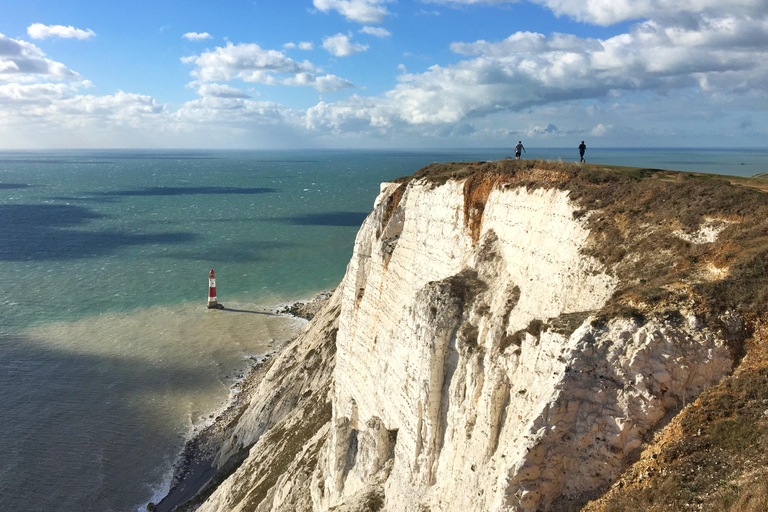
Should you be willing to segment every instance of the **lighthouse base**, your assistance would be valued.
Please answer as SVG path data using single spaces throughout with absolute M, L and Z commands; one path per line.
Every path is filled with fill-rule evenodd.
M 217 302 L 208 302 L 207 307 L 207 309 L 225 309 L 224 305 Z

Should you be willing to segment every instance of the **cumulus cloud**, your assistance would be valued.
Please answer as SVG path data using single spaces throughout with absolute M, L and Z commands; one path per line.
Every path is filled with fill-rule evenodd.
M 182 57 L 182 62 L 196 65 L 196 69 L 190 74 L 204 81 L 225 81 L 237 78 L 247 82 L 272 84 L 279 83 L 274 74 L 295 74 L 308 72 L 313 73 L 318 70 L 308 61 L 300 62 L 294 61 L 279 51 L 262 49 L 258 44 L 241 44 L 235 45 L 230 42 L 226 47 L 218 47 L 214 50 L 205 52 L 197 56 Z
M 550 10 L 558 16 L 567 16 L 578 21 L 587 22 L 605 26 L 626 21 L 646 19 L 666 19 L 678 17 L 682 15 L 708 13 L 714 16 L 721 16 L 727 13 L 739 16 L 747 16 L 760 17 L 768 12 L 768 6 L 764 0 L 586 0 L 530 0 Z M 452 6 L 473 5 L 484 5 L 493 6 L 520 2 L 520 0 L 421 0 L 425 3 L 443 4 Z
M 123 92 L 105 96 L 91 96 L 79 92 L 88 82 L 62 64 L 50 61 L 36 45 L 0 36 L 0 128 L 11 126 L 56 126 L 58 130 L 128 127 L 142 133 L 149 128 L 168 134 L 218 126 L 227 134 L 263 125 L 265 133 L 279 133 L 283 130 L 319 137 L 369 137 L 369 141 L 413 141 L 423 137 L 459 137 L 477 141 L 500 140 L 511 135 L 553 139 L 599 137 L 629 141 L 667 137 L 674 126 L 699 127 L 720 123 L 743 135 L 759 136 L 766 128 L 761 116 L 743 116 L 768 109 L 768 69 L 761 65 L 768 56 L 768 4 L 763 0 L 735 0 L 729 12 L 721 12 L 712 0 L 636 0 L 572 0 L 533 0 L 563 15 L 595 24 L 641 18 L 622 33 L 605 39 L 579 37 L 572 35 L 517 32 L 502 40 L 455 42 L 449 47 L 458 57 L 454 64 L 430 66 L 425 72 L 411 73 L 401 64 L 398 85 L 381 95 L 369 97 L 354 95 L 335 102 L 322 101 L 307 110 L 295 110 L 270 102 L 253 101 L 243 90 L 226 83 L 232 81 L 313 88 L 324 94 L 355 87 L 349 80 L 324 72 L 313 63 L 289 58 L 283 51 L 264 49 L 255 44 L 228 45 L 181 59 L 192 67 L 193 86 L 201 96 L 173 112 L 151 97 Z M 385 2 L 314 0 L 318 10 L 336 10 L 351 20 L 372 23 L 353 13 L 378 6 L 386 14 Z M 369 49 L 353 42 L 351 32 L 324 38 L 323 47 L 338 58 Z M 376 37 L 386 37 L 390 32 L 367 24 L 358 31 Z M 454 4 L 501 4 L 505 1 L 457 0 Z M 313 49 L 312 43 L 288 43 L 284 49 Z
M 248 99 L 247 95 L 234 88 L 219 84 L 203 84 L 198 91 L 202 98 L 184 103 L 176 112 L 171 112 L 162 104 L 150 96 L 119 91 L 115 94 L 100 96 L 80 94 L 79 90 L 84 84 L 61 83 L 25 84 L 0 84 L 0 133 L 6 142 L 15 142 L 19 146 L 31 146 L 70 145 L 76 147 L 90 146 L 97 147 L 142 146 L 172 141 L 179 145 L 188 145 L 192 141 L 201 144 L 229 144 L 238 139 L 241 145 L 252 141 L 255 132 L 261 140 L 269 140 L 275 144 L 289 140 L 296 141 L 296 135 L 285 131 L 302 130 L 297 112 L 272 102 L 259 102 Z
M 381 23 L 389 13 L 384 4 L 389 0 L 313 0 L 313 5 L 319 10 L 323 12 L 336 11 L 351 21 L 362 23 Z
M 51 37 L 70 38 L 82 40 L 88 39 L 93 37 L 96 35 L 94 31 L 90 29 L 82 30 L 72 26 L 52 25 L 44 25 L 40 23 L 31 24 L 27 29 L 28 35 L 34 39 L 42 39 Z
M 200 33 L 194 32 L 188 32 L 184 34 L 183 33 L 182 37 L 190 41 L 201 41 L 205 40 L 212 39 L 212 35 L 207 32 Z
M 768 4 L 763 0 L 600 0 L 532 0 L 550 9 L 557 15 L 565 15 L 579 21 L 584 21 L 601 25 L 610 25 L 624 21 L 648 18 L 662 19 L 672 17 L 684 13 L 710 13 L 715 16 L 721 16 L 727 13 L 742 16 L 761 16 L 768 12 Z
M 295 61 L 279 51 L 262 49 L 258 44 L 234 44 L 228 43 L 226 47 L 218 47 L 214 50 L 205 52 L 199 55 L 181 58 L 182 62 L 197 66 L 190 74 L 202 82 L 217 82 L 237 79 L 249 82 L 273 85 L 307 86 L 312 87 L 321 92 L 333 92 L 354 86 L 351 82 L 333 75 L 317 75 L 321 70 L 306 60 L 302 62 Z
M 348 56 L 365 51 L 370 47 L 370 46 L 351 42 L 351 34 L 344 35 L 340 33 L 333 36 L 330 36 L 323 38 L 323 47 L 333 55 L 337 57 L 341 57 Z
M 361 33 L 365 33 L 379 38 L 383 38 L 390 37 L 391 33 L 387 30 L 381 27 L 364 26 L 360 31 Z
M 26 85 L 13 83 L 0 86 L 0 108 L 13 104 L 13 109 L 4 109 L 6 114 L 3 118 L 11 121 L 14 117 L 23 119 L 26 125 L 34 125 L 37 121 L 47 125 L 54 124 L 60 128 L 64 128 L 96 123 L 103 123 L 141 127 L 144 116 L 155 116 L 165 112 L 165 107 L 149 96 L 127 93 L 120 91 L 112 95 L 100 96 L 76 94 L 78 86 L 64 84 L 32 84 Z
M 35 45 L 21 40 L 12 39 L 0 34 L 0 82 L 23 82 L 57 80 L 83 80 L 79 74 L 69 69 L 63 64 L 46 58 L 44 53 Z
M 685 22 L 648 20 L 634 25 L 630 31 L 605 40 L 562 34 L 545 35 L 531 32 L 518 32 L 501 41 L 457 42 L 450 46 L 453 51 L 467 58 L 449 66 L 432 66 L 425 73 L 411 74 L 402 69 L 395 88 L 376 98 L 355 97 L 336 103 L 321 103 L 307 113 L 307 126 L 322 126 L 326 129 L 340 131 L 359 128 L 367 120 L 369 129 L 387 130 L 399 126 L 454 124 L 503 112 L 521 112 L 529 108 L 586 100 L 605 100 L 630 94 L 665 94 L 673 90 L 695 91 L 701 100 L 764 102 L 768 91 L 768 71 L 760 64 L 768 58 L 768 17 L 759 18 L 728 16 L 688 18 Z M 611 125 L 603 123 L 594 128 L 596 137 L 613 130 Z

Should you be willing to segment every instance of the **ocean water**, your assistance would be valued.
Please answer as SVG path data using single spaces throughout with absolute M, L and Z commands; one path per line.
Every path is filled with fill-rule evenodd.
M 507 148 L 447 151 L 70 151 L 0 152 L 0 260 L 4 274 L 0 286 L 0 511 L 136 511 L 167 491 L 171 467 L 186 437 L 228 401 L 234 383 L 256 359 L 304 330 L 304 321 L 271 314 L 275 305 L 305 298 L 338 285 L 350 256 L 355 235 L 378 193 L 380 182 L 407 175 L 434 161 L 500 160 L 512 152 Z M 750 176 L 768 170 L 768 150 L 610 150 L 587 148 L 587 162 Z M 577 160 L 578 150 L 526 148 L 525 158 Z M 207 272 L 216 269 L 218 298 L 227 311 L 206 310 Z

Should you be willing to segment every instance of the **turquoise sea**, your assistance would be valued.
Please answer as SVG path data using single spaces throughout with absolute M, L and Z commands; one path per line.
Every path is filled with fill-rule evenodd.
M 344 273 L 357 229 L 371 208 L 381 182 L 412 173 L 431 162 L 502 159 L 511 155 L 511 148 L 445 151 L 204 151 L 156 150 L 0 151 L 0 260 L 3 272 L 0 288 L 0 511 L 137 511 L 167 491 L 171 467 L 186 437 L 226 403 L 237 380 L 253 361 L 304 329 L 303 321 L 269 314 L 279 304 L 305 298 L 336 286 Z M 667 149 L 657 150 L 587 148 L 587 162 L 750 176 L 768 170 L 768 150 Z M 578 151 L 574 149 L 527 148 L 524 158 L 578 160 Z M 216 270 L 218 296 L 227 311 L 206 310 L 207 272 Z

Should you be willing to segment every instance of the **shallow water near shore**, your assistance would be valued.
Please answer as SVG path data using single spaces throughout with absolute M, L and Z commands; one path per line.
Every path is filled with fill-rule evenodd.
M 235 382 L 254 362 L 303 330 L 305 321 L 269 314 L 279 305 L 337 286 L 350 258 L 355 235 L 379 191 L 380 182 L 407 175 L 434 161 L 491 160 L 509 157 L 509 149 L 426 152 L 63 151 L 0 152 L 0 257 L 4 272 L 0 296 L 0 509 L 50 512 L 76 510 L 135 511 L 167 492 L 171 467 L 186 437 L 227 402 Z M 588 148 L 589 162 L 745 175 L 768 171 L 768 151 L 602 150 Z M 207 272 L 216 269 L 219 299 L 228 309 L 224 311 L 206 310 Z M 576 151 L 527 148 L 526 158 L 574 160 Z
M 224 406 L 230 397 L 233 385 L 263 356 L 303 331 L 306 321 L 272 314 L 246 304 L 233 304 L 238 311 L 207 311 L 196 303 L 98 315 L 72 322 L 59 322 L 25 330 L 0 339 L 0 388 L 9 391 L 26 385 L 28 391 L 5 405 L 4 420 L 0 426 L 4 455 L 2 463 L 3 501 L 25 510 L 126 510 L 128 504 L 139 504 L 162 495 L 181 442 L 214 411 Z

